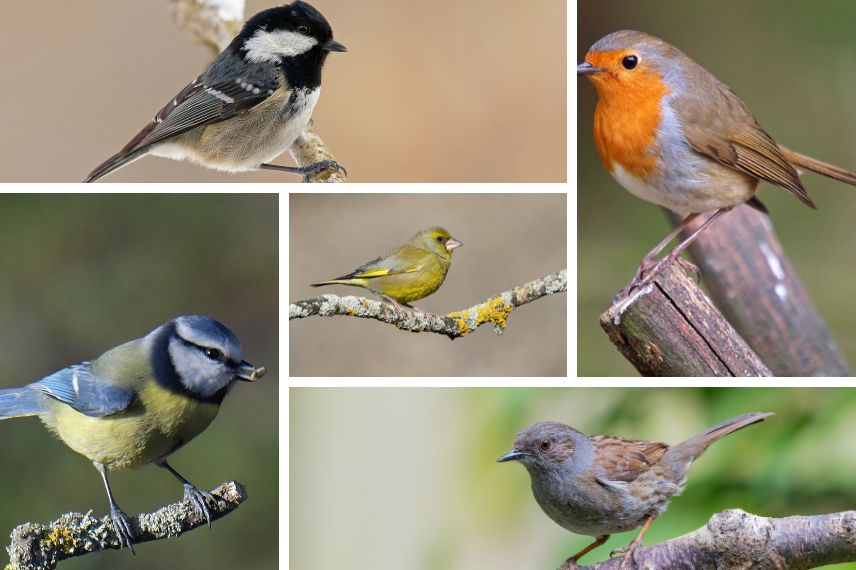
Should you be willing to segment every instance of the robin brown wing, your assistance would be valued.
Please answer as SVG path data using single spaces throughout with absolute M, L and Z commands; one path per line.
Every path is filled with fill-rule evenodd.
M 633 440 L 628 440 L 611 436 L 591 436 L 591 440 L 595 445 L 595 463 L 603 470 L 610 481 L 618 481 L 631 482 L 658 462 L 669 448 L 667 444 L 656 442 Z
M 712 87 L 703 92 L 689 91 L 674 99 L 673 104 L 681 116 L 684 135 L 693 150 L 731 168 L 786 189 L 808 206 L 816 208 L 802 185 L 795 168 L 787 159 L 777 144 L 760 126 L 742 100 L 727 87 L 707 72 L 700 68 L 708 77 L 707 84 Z

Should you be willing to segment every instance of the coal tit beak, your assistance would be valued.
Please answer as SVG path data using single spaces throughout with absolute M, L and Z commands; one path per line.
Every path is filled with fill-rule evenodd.
M 242 361 L 238 366 L 236 370 L 236 378 L 242 381 L 253 382 L 263 377 L 266 373 L 266 368 L 262 367 L 257 368 L 245 361 Z
M 325 50 L 329 52 L 346 52 L 347 50 L 346 46 L 338 42 L 331 38 L 321 47 Z

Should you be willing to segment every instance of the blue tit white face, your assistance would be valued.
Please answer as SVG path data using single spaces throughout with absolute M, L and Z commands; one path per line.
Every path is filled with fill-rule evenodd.
M 175 318 L 175 330 L 168 342 L 167 348 L 170 359 L 182 385 L 193 394 L 203 399 L 209 398 L 239 378 L 239 369 L 244 365 L 242 348 L 236 336 L 226 327 L 214 320 L 203 316 L 194 315 Z

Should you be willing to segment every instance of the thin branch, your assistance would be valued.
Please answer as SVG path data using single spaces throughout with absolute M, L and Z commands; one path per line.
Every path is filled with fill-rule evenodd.
M 292 303 L 289 308 L 289 320 L 305 318 L 312 316 L 348 316 L 373 319 L 395 326 L 402 330 L 416 333 L 429 332 L 447 335 L 452 339 L 466 336 L 485 323 L 492 323 L 497 334 L 502 334 L 510 313 L 516 308 L 545 296 L 567 291 L 567 275 L 564 269 L 556 273 L 548 275 L 494 296 L 470 308 L 440 316 L 427 314 L 417 309 L 406 309 L 402 317 L 392 304 L 354 296 L 340 296 L 331 294 Z
M 66 513 L 57 520 L 45 525 L 34 523 L 24 523 L 15 528 L 11 535 L 11 543 L 8 548 L 11 570 L 52 570 L 61 560 L 109 549 L 119 549 L 120 545 L 109 516 L 98 518 L 90 514 Z M 152 513 L 145 513 L 129 517 L 135 543 L 139 543 L 177 537 L 198 527 L 207 525 L 206 519 L 195 510 L 190 502 L 181 501 L 164 506 Z M 215 504 L 207 500 L 212 522 L 234 511 L 247 498 L 246 488 L 240 483 L 229 480 L 209 492 L 219 499 Z
M 193 39 L 209 47 L 212 53 L 212 57 L 216 57 L 231 41 L 240 30 L 244 21 L 244 0 L 170 0 L 170 8 L 176 25 Z M 307 166 L 326 160 L 335 160 L 332 153 L 310 124 L 288 151 L 299 167 Z M 343 171 L 337 171 L 333 168 L 328 168 L 308 177 L 309 182 L 346 182 L 346 176 Z
M 636 565 L 626 564 L 630 568 L 666 568 L 673 570 L 801 570 L 833 564 L 856 561 L 856 510 L 822 515 L 775 518 L 761 517 L 736 509 L 714 514 L 705 526 L 688 534 L 651 547 L 638 549 L 634 557 Z M 563 565 L 563 568 L 584 568 L 592 570 L 619 570 L 623 559 L 617 558 L 586 566 Z

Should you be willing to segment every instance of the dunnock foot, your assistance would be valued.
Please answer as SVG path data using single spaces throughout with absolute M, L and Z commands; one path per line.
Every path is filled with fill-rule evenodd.
M 543 422 L 530 425 L 517 434 L 512 450 L 499 458 L 499 462 L 520 461 L 530 474 L 534 496 L 544 512 L 558 524 L 571 532 L 597 537 L 593 543 L 568 559 L 562 568 L 573 568 L 580 557 L 606 542 L 611 534 L 643 527 L 624 552 L 623 567 L 633 556 L 643 536 L 655 518 L 665 510 L 671 497 L 684 491 L 689 466 L 716 440 L 742 428 L 761 421 L 772 413 L 748 413 L 723 422 L 686 441 L 672 446 L 662 443 L 630 440 L 609 436 L 588 436 L 566 425 L 555 422 Z

